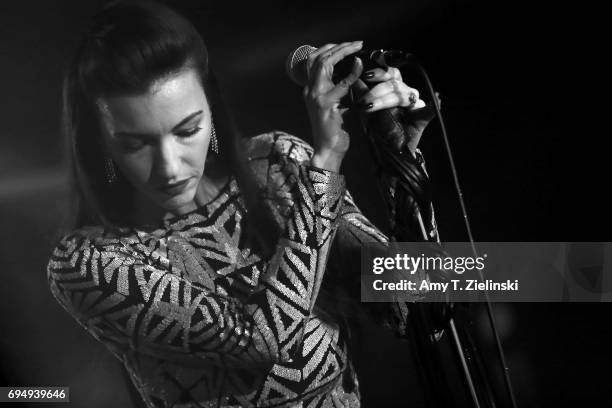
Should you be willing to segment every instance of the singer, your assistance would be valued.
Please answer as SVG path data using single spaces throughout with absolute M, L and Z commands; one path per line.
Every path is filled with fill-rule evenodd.
M 388 238 L 361 214 L 347 191 L 339 168 L 351 142 L 343 124 L 343 114 L 350 108 L 341 103 L 351 88 L 362 95 L 357 108 L 362 115 L 401 106 L 411 113 L 425 109 L 417 91 L 405 85 L 397 69 L 364 71 L 361 60 L 356 59 L 349 74 L 336 85 L 332 80 L 334 65 L 362 48 L 362 42 L 323 45 L 308 57 L 305 102 L 312 127 L 313 147 L 296 137 L 277 131 L 246 139 L 240 138 L 214 79 L 203 40 L 190 22 L 165 6 L 150 2 L 124 1 L 109 4 L 95 16 L 72 59 L 64 81 L 64 126 L 71 148 L 79 211 L 74 229 L 59 242 L 50 259 L 47 272 L 51 292 L 68 313 L 122 362 L 147 407 L 256 406 L 359 407 L 359 387 L 349 352 L 346 307 L 339 306 L 340 279 L 359 281 L 359 271 L 341 271 L 328 265 L 328 258 L 341 266 L 343 253 L 367 240 L 386 242 Z M 429 120 L 420 115 L 410 145 L 414 156 L 420 135 Z

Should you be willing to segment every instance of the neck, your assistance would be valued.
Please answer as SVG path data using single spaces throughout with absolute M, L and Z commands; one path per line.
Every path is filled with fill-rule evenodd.
M 135 225 L 141 226 L 150 225 L 157 225 L 163 220 L 171 218 L 187 213 L 191 212 L 205 205 L 215 199 L 226 184 L 228 180 L 227 174 L 217 178 L 211 178 L 203 175 L 200 181 L 193 200 L 189 203 L 175 210 L 168 210 L 161 207 L 140 192 L 136 193 L 133 210 L 130 217 Z

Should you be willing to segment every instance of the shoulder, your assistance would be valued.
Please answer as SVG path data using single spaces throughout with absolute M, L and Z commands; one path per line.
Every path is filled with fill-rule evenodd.
M 297 163 L 301 163 L 309 161 L 313 154 L 313 150 L 312 146 L 302 139 L 298 137 L 279 130 L 269 132 L 252 137 L 246 141 L 247 158 L 251 161 L 258 161 L 265 160 L 273 162 L 280 160 L 287 159 Z
M 130 243 L 134 242 L 135 234 L 129 234 L 127 230 L 115 231 L 111 231 L 101 226 L 84 226 L 72 231 L 59 240 L 53 251 L 54 256 L 56 254 L 71 253 L 77 251 L 91 250 L 95 249 L 100 250 L 111 250 L 121 248 L 128 248 Z
M 151 256 L 151 251 L 146 250 L 152 246 L 150 242 L 153 237 L 149 234 L 130 233 L 126 230 L 116 231 L 110 231 L 101 226 L 86 226 L 74 230 L 62 238 L 53 249 L 47 268 L 47 276 L 50 281 L 79 276 L 84 277 L 93 273 L 97 270 L 110 270 L 125 264 L 134 264 Z
M 81 321 L 87 320 L 92 312 L 96 310 L 98 306 L 103 307 L 103 303 L 91 302 L 97 298 L 118 301 L 133 295 L 148 296 L 152 283 L 156 282 L 170 270 L 169 262 L 154 249 L 160 241 L 151 234 L 122 234 L 106 230 L 102 227 L 84 227 L 73 231 L 62 238 L 53 250 L 46 269 L 46 275 L 50 292 L 62 307 Z
M 104 228 L 100 226 L 86 226 L 74 230 L 62 237 L 53 250 L 50 266 L 55 258 L 71 255 L 77 252 L 83 253 L 91 250 L 97 245 L 101 244 L 104 234 Z

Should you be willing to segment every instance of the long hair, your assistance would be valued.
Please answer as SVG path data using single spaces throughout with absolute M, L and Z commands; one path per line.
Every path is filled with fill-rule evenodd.
M 130 226 L 129 215 L 133 201 L 134 189 L 118 169 L 114 183 L 107 183 L 106 153 L 101 128 L 100 117 L 96 103 L 97 98 L 107 96 L 145 93 L 156 80 L 188 68 L 197 70 L 209 104 L 219 140 L 219 155 L 211 161 L 208 157 L 205 170 L 209 174 L 232 174 L 236 179 L 247 208 L 245 219 L 246 226 L 243 230 L 245 241 L 263 256 L 270 256 L 276 247 L 281 231 L 269 209 L 261 200 L 254 174 L 242 154 L 242 139 L 233 119 L 223 100 L 219 87 L 209 67 L 208 52 L 202 37 L 187 19 L 160 3 L 138 0 L 126 0 L 109 4 L 94 17 L 91 26 L 79 45 L 65 75 L 63 95 L 63 122 L 64 132 L 71 150 L 72 166 L 76 184 L 76 227 L 101 224 L 110 229 Z M 315 308 L 321 318 L 334 321 L 333 305 L 328 303 L 335 296 L 323 286 Z
M 89 224 L 101 224 L 110 228 L 129 226 L 128 214 L 133 203 L 134 189 L 117 168 L 115 182 L 108 183 L 108 156 L 102 136 L 100 118 L 96 101 L 98 97 L 145 93 L 156 80 L 189 68 L 197 70 L 209 104 L 219 140 L 219 154 L 207 160 L 205 172 L 213 175 L 232 174 L 236 178 L 247 205 L 247 221 L 253 228 L 247 228 L 254 236 L 254 242 L 261 250 L 271 250 L 278 238 L 278 231 L 270 230 L 270 215 L 258 198 L 253 174 L 241 154 L 241 137 L 225 105 L 217 83 L 210 69 L 207 48 L 200 34 L 186 18 L 162 4 L 150 1 L 129 0 L 110 3 L 93 17 L 91 26 L 81 40 L 65 75 L 63 95 L 63 122 L 64 132 L 71 150 L 72 163 L 77 189 L 77 227 Z

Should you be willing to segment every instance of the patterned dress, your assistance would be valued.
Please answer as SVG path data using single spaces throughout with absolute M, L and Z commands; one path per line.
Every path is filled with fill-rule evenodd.
M 263 259 L 246 244 L 243 235 L 245 205 L 236 181 L 232 177 L 217 198 L 194 211 L 165 221 L 155 230 L 134 228 L 111 232 L 99 226 L 83 227 L 64 237 L 54 250 L 47 271 L 51 292 L 60 304 L 92 335 L 106 346 L 124 365 L 148 407 L 358 407 L 360 403 L 358 383 L 348 352 L 348 338 L 341 321 L 335 322 L 320 318 L 315 307 L 333 239 L 355 242 L 370 240 L 386 242 L 386 237 L 361 214 L 346 191 L 343 175 L 307 166 L 313 150 L 300 139 L 281 132 L 273 132 L 253 138 L 249 143 L 249 158 L 259 182 L 266 190 L 267 202 L 284 231 L 273 255 Z M 359 272 L 354 271 L 353 281 L 358 282 Z M 355 246 L 351 244 L 338 250 L 346 251 Z

